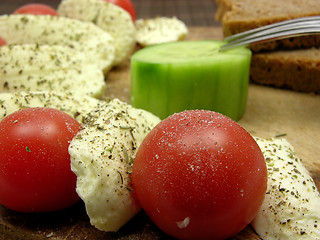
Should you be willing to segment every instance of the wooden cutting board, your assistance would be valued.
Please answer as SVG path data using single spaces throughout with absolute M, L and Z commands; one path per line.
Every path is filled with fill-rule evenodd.
M 318 152 L 320 149 L 320 95 L 306 94 L 255 85 L 250 85 L 246 112 L 243 118 L 239 122 L 245 129 L 255 136 L 267 138 L 281 136 L 286 138 L 295 148 L 297 153 L 303 160 L 305 165 L 311 173 L 316 182 L 319 190 L 320 186 L 320 156 Z M 64 211 L 47 214 L 24 214 L 13 212 L 0 205 L 0 240 L 5 239 L 89 239 L 93 240 L 102 239 L 114 239 L 129 240 L 142 239 L 146 240 L 150 239 L 171 239 L 158 229 L 143 212 L 139 214 L 134 218 L 117 233 L 105 233 L 98 230 L 91 226 L 82 202 Z M 130 77 L 129 60 L 124 64 L 114 69 L 110 72 L 106 79 L 107 83 L 106 96 L 112 98 L 116 97 L 124 101 L 129 102 L 130 92 Z M 189 28 L 190 32 L 187 40 L 215 39 L 220 40 L 222 36 L 221 28 L 203 27 Z M 236 240 L 249 240 L 260 239 L 249 226 L 231 239 Z

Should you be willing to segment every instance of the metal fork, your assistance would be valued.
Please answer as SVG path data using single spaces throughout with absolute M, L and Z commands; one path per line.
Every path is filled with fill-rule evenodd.
M 270 41 L 292 37 L 316 34 L 320 34 L 320 16 L 313 16 L 311 17 L 306 17 L 293 19 L 280 22 L 268 25 L 254 29 L 250 30 L 227 37 L 223 40 L 227 43 L 220 47 L 220 51 L 224 51 L 230 49 L 240 46 L 247 46 Z

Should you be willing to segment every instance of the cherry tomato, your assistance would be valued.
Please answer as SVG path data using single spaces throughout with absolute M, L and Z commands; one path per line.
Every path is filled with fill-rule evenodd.
M 58 15 L 57 11 L 53 8 L 49 6 L 44 4 L 30 3 L 31 4 L 27 4 L 20 7 L 13 12 L 15 14 L 25 14 L 42 15 L 49 15 L 56 16 Z
M 133 22 L 135 22 L 136 18 L 136 14 L 134 5 L 131 0 L 103 0 L 111 3 L 112 3 L 122 8 L 128 12 L 131 16 Z
M 7 44 L 5 40 L 4 39 L 0 37 L 0 46 L 3 46 Z
M 267 180 L 267 172 L 263 154 L 255 141 L 247 131 L 234 121 L 222 114 L 203 110 L 191 110 L 172 115 L 161 122 L 148 134 L 139 148 L 134 163 L 131 177 L 134 192 L 134 196 L 156 225 L 166 233 L 178 239 L 225 239 L 236 234 L 249 224 L 257 213 L 265 195 Z
M 79 198 L 75 190 L 76 186 L 76 175 L 71 171 L 70 164 L 70 156 L 68 152 L 69 143 L 79 130 L 81 126 L 75 119 L 60 110 L 49 108 L 27 108 L 13 113 L 4 118 L 0 123 L 0 204 L 17 211 L 24 212 L 46 212 L 58 210 L 71 206 L 79 200 Z

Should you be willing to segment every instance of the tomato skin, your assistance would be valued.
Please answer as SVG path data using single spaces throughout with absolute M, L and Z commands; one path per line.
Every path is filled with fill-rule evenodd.
M 266 166 L 262 152 L 250 134 L 228 117 L 214 112 L 201 110 L 191 110 L 172 115 L 161 122 L 148 134 L 139 148 L 134 162 L 132 174 L 132 183 L 135 197 L 142 207 L 158 227 L 168 234 L 179 239 L 225 239 L 236 234 L 249 224 L 256 214 L 265 196 L 267 180 L 267 173 Z
M 81 125 L 74 119 L 62 111 L 50 108 L 27 108 L 13 113 L 4 118 L 0 123 L 0 204 L 18 212 L 48 212 L 63 209 L 72 205 L 77 202 L 79 198 L 75 190 L 76 186 L 76 175 L 71 171 L 70 164 L 70 156 L 68 152 L 69 143 L 80 129 Z
M 135 8 L 131 0 L 103 0 L 111 3 L 112 3 L 122 8 L 128 12 L 131 16 L 133 22 L 135 22 L 136 18 L 136 13 Z
M 44 4 L 30 3 L 31 4 L 26 4 L 20 7 L 13 12 L 13 14 L 25 14 L 42 15 L 49 15 L 56 16 L 58 15 L 57 11 L 53 8 L 49 6 Z
M 7 44 L 5 40 L 4 39 L 0 37 L 0 46 L 3 46 Z

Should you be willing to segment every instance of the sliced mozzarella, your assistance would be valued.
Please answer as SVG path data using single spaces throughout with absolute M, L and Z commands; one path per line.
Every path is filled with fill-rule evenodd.
M 140 45 L 145 46 L 167 42 L 172 42 L 182 40 L 187 36 L 188 30 L 185 24 L 180 20 L 175 17 L 170 18 L 166 17 L 156 17 L 158 18 L 146 19 L 140 19 L 136 21 L 136 27 L 137 31 L 136 36 L 137 41 Z
M 23 44 L 21 45 L 7 45 L 0 48 L 0 92 L 33 91 L 46 91 L 50 90 L 61 91 L 73 91 L 96 97 L 100 97 L 104 94 L 105 84 L 104 75 L 101 69 L 96 65 L 86 63 L 86 55 L 65 46 L 55 45 L 57 46 L 29 44 Z
M 116 99 L 100 106 L 86 115 L 83 128 L 71 142 L 69 148 L 69 152 L 71 156 L 71 166 L 77 177 L 77 191 L 79 195 L 85 203 L 87 212 L 90 218 L 91 224 L 101 230 L 108 231 L 116 231 L 137 213 L 139 209 L 131 195 L 131 189 L 129 177 L 132 169 L 132 165 L 137 149 L 146 135 L 160 120 L 150 113 L 143 110 L 138 110 L 127 104 Z
M 111 68 L 114 58 L 115 50 L 113 38 L 106 32 L 91 23 L 79 21 L 74 19 L 44 15 L 25 15 L 15 14 L 13 15 L 4 15 L 0 16 L 0 27 L 1 37 L 5 39 L 8 44 L 16 44 L 31 43 L 53 45 L 60 45 L 67 46 L 85 54 L 86 56 L 87 62 L 96 64 L 106 72 Z
M 84 21 L 92 22 L 110 34 L 114 38 L 114 42 L 116 51 L 114 64 L 116 65 L 122 63 L 126 59 L 127 59 L 134 49 L 136 44 L 135 31 L 135 26 L 128 12 L 117 6 L 111 3 L 105 1 L 99 0 L 63 0 L 58 8 L 59 15 L 63 16 L 78 19 Z
M 320 239 L 320 196 L 313 180 L 304 166 L 301 159 L 298 158 L 292 145 L 284 139 L 266 139 L 256 138 L 257 142 L 261 149 L 265 157 L 268 169 L 268 185 L 265 199 L 259 212 L 252 223 L 252 225 L 261 238 L 265 240 L 290 239 Z
M 49 107 L 53 108 L 58 109 L 65 112 L 71 116 L 75 118 L 80 122 L 82 122 L 82 117 L 96 107 L 101 101 L 96 99 L 79 93 L 63 92 L 16 92 L 12 93 L 0 93 L 0 120 L 12 113 L 18 110 L 29 107 Z

